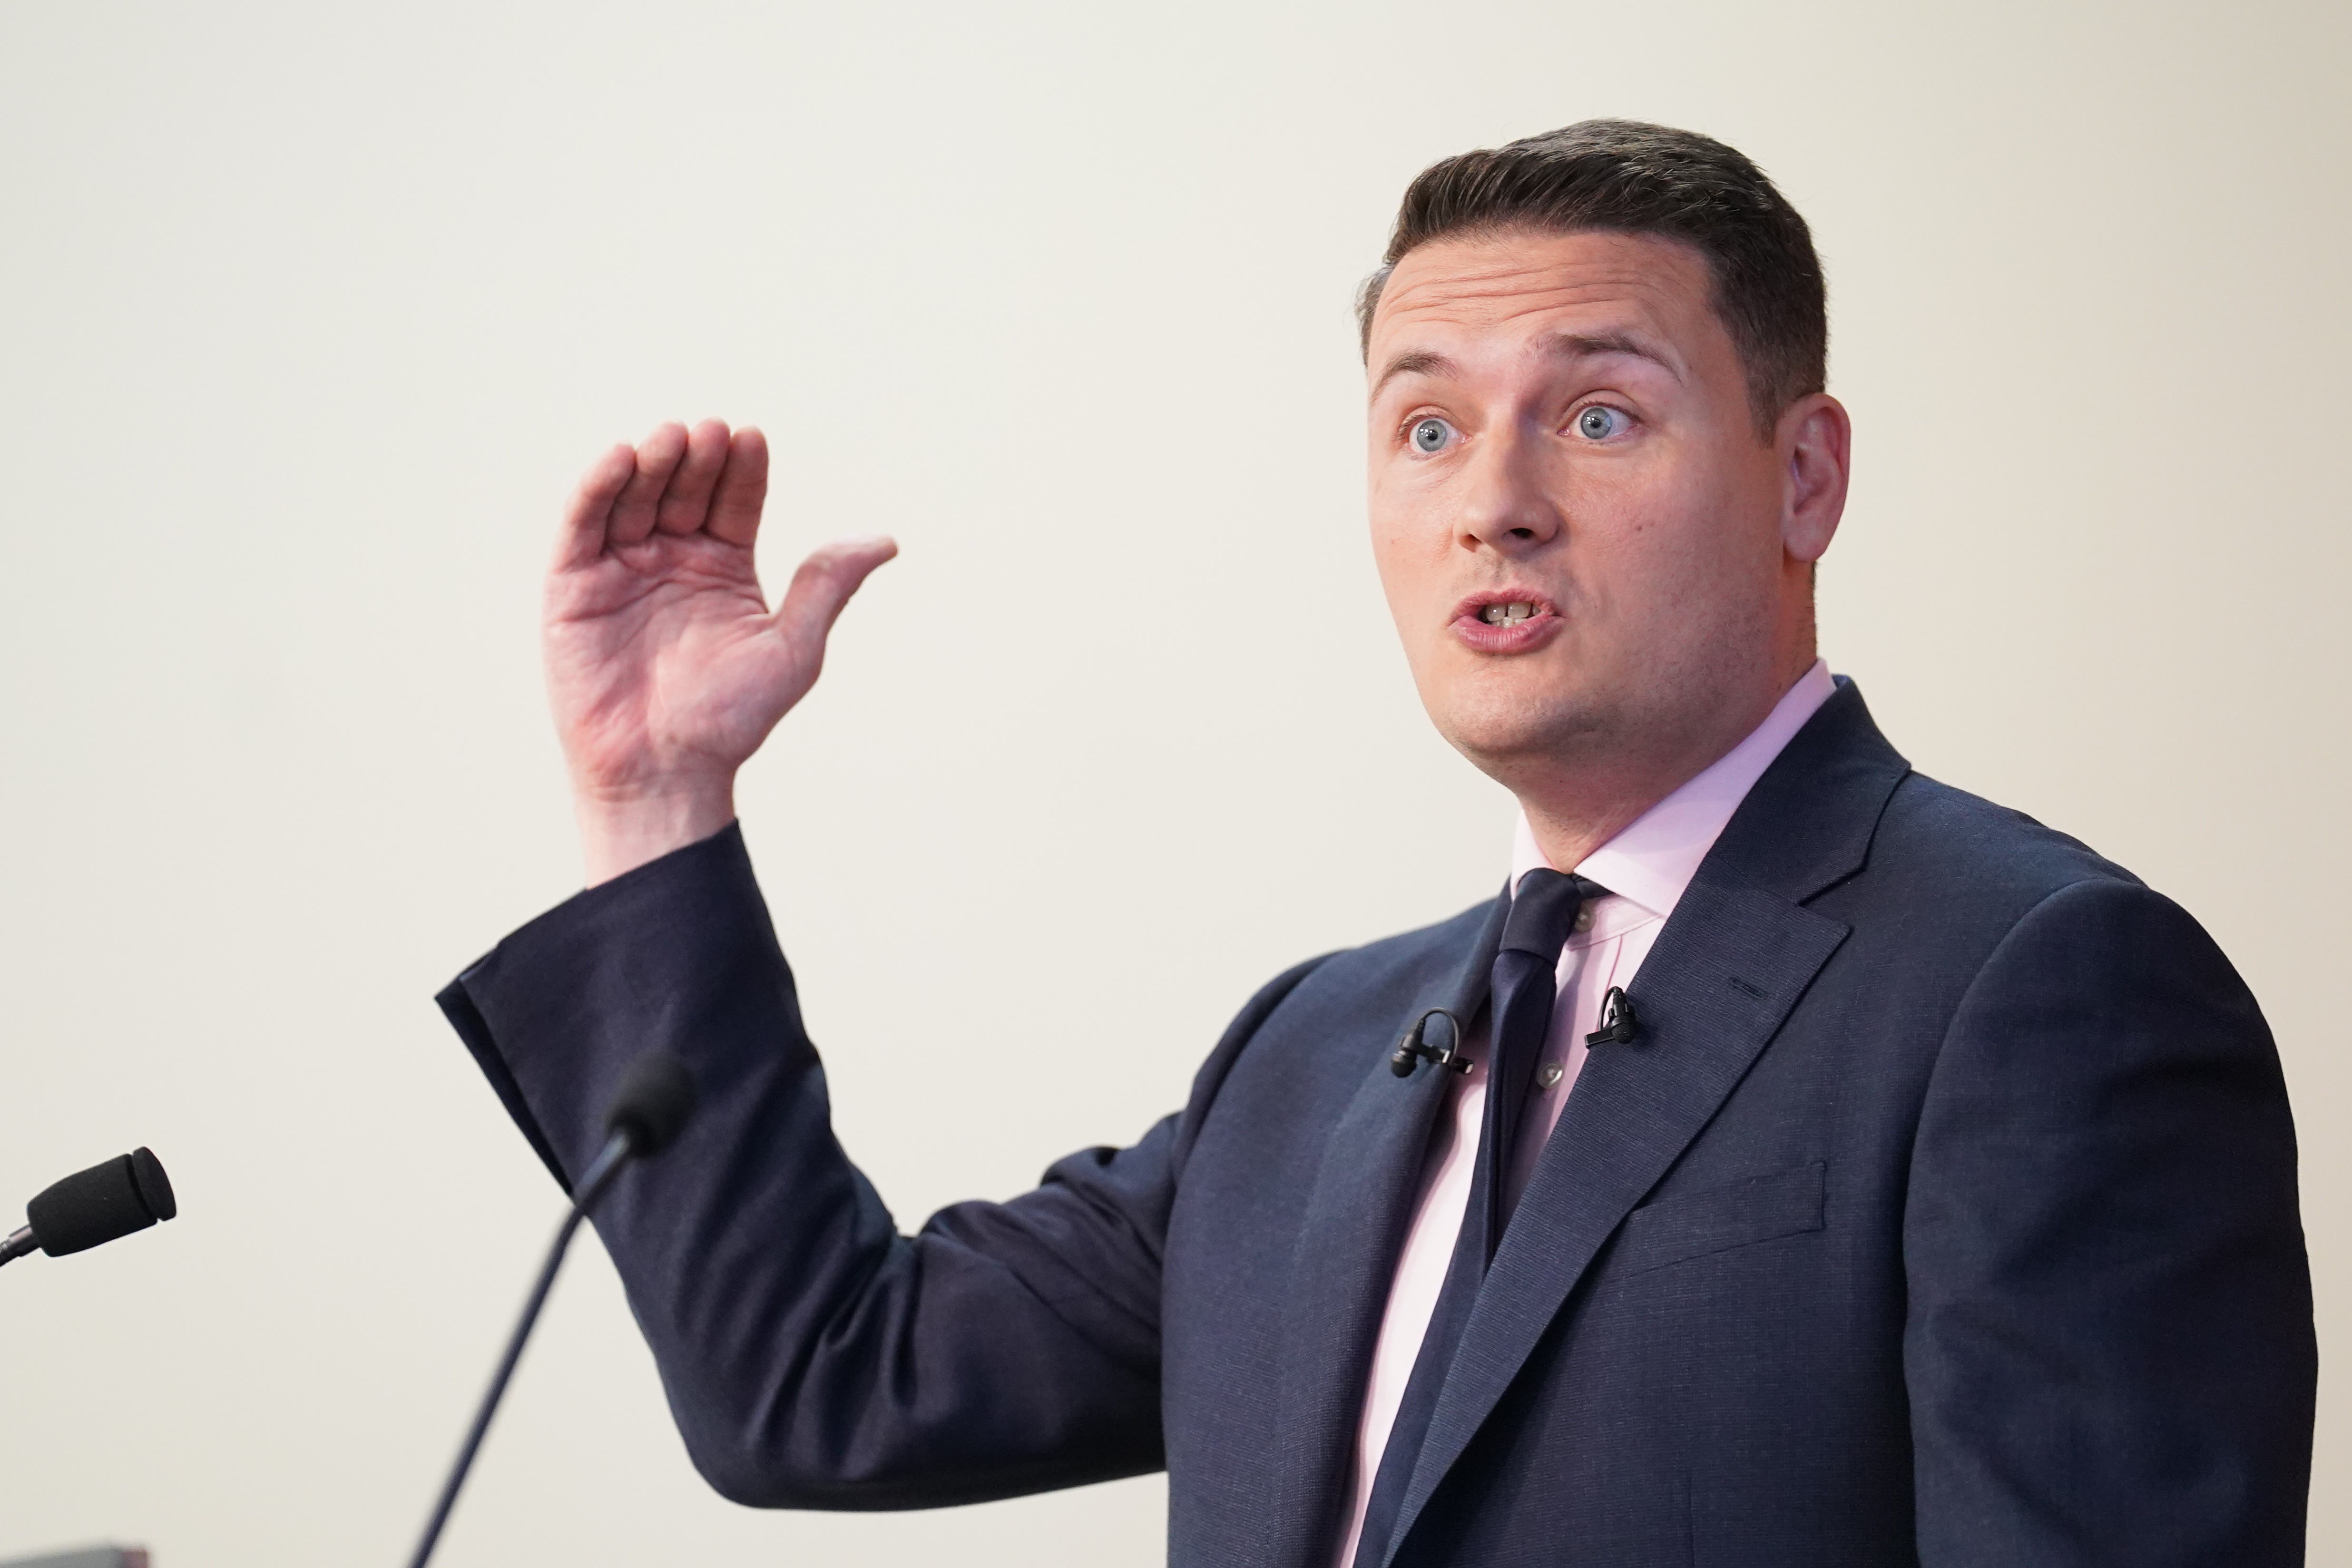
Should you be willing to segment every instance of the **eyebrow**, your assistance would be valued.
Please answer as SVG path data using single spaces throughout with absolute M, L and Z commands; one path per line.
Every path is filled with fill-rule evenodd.
M 1538 343 L 1539 352 L 1552 358 L 1576 359 L 1611 355 L 1625 355 L 1642 359 L 1656 365 L 1678 382 L 1684 380 L 1683 373 L 1660 352 L 1625 332 L 1552 333 Z M 1375 397 L 1391 378 L 1402 374 L 1457 375 L 1460 367 L 1447 356 L 1432 351 L 1410 351 L 1394 358 L 1383 368 L 1371 391 Z
M 1540 348 L 1553 357 L 1572 359 L 1607 355 L 1625 355 L 1643 359 L 1659 367 L 1679 383 L 1684 379 L 1682 371 L 1659 350 L 1623 331 L 1595 334 L 1557 333 L 1546 339 Z
M 1442 354 L 1428 351 L 1412 351 L 1400 355 L 1389 363 L 1374 384 L 1371 394 L 1375 396 L 1390 380 L 1401 374 L 1423 374 L 1444 376 L 1455 374 L 1459 371 L 1454 362 Z

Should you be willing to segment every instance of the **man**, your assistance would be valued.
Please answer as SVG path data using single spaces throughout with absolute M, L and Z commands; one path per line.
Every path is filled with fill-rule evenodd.
M 1847 489 L 1848 416 L 1826 392 L 1824 291 L 1806 225 L 1748 160 L 1703 136 L 1598 121 L 1434 165 L 1408 192 L 1384 265 L 1364 291 L 1372 540 L 1391 607 L 1432 721 L 1523 807 L 1503 894 L 1437 926 L 1293 967 L 1249 1001 L 1202 1069 L 1189 1104 L 1132 1147 L 1072 1155 L 1021 1199 L 950 1207 L 906 1237 L 831 1137 L 823 1077 L 732 821 L 732 774 L 816 677 L 828 626 L 890 542 L 840 543 L 811 556 L 771 615 L 751 570 L 766 458 L 756 432 L 669 426 L 593 468 L 573 504 L 550 583 L 547 660 L 589 861 L 590 889 L 509 939 L 444 994 L 444 1006 L 559 1180 L 593 1156 L 601 1107 L 631 1058 L 664 1046 L 694 1064 L 707 1107 L 686 1144 L 621 1185 L 598 1217 L 697 1465 L 730 1498 L 772 1506 L 883 1509 L 961 1502 L 1168 1468 L 1173 1563 L 1336 1568 L 1415 1564 L 2267 1564 L 2300 1562 L 2315 1363 L 2288 1110 L 2275 1053 L 2252 998 L 2192 920 L 2072 839 L 1913 773 L 1815 655 L 1812 582 Z

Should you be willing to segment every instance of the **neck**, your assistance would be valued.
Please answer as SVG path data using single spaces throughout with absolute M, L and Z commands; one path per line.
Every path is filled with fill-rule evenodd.
M 1552 787 L 1517 791 L 1517 797 L 1532 834 L 1548 864 L 1558 869 L 1572 869 L 1714 760 L 1710 757 L 1684 771 L 1670 770 L 1639 780 L 1601 781 L 1567 778 L 1552 781 Z
M 1519 801 L 1530 830 L 1548 864 L 1556 868 L 1573 869 L 1671 792 L 1671 786 L 1637 800 L 1622 799 L 1610 803 L 1604 811 L 1571 808 L 1568 813 L 1558 812 L 1524 795 Z
M 1751 734 L 1814 661 L 1810 647 L 1792 669 L 1775 673 L 1743 695 L 1743 700 L 1687 716 L 1683 725 L 1647 724 L 1638 735 L 1617 735 L 1615 744 L 1578 746 L 1571 754 L 1544 757 L 1503 780 L 1516 795 L 1548 864 L 1560 870 L 1571 869 Z

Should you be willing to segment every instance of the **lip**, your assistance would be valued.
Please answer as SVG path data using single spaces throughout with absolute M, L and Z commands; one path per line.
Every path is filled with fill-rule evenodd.
M 1565 623 L 1555 604 L 1548 595 L 1528 589 L 1505 588 L 1480 592 L 1461 601 L 1448 624 L 1456 637 L 1472 651 L 1493 655 L 1510 655 L 1534 651 L 1554 639 Z M 1489 605 L 1525 603 L 1534 607 L 1528 618 L 1515 623 L 1489 624 L 1480 617 Z

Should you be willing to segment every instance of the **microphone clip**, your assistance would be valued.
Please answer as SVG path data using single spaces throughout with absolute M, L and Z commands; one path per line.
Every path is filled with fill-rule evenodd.
M 1609 1044 L 1623 1045 L 1632 1043 L 1640 1036 L 1639 1021 L 1633 1003 L 1622 987 L 1612 986 L 1604 996 L 1601 1027 L 1585 1037 L 1589 1049 Z
M 1423 1059 L 1444 1069 L 1466 1074 L 1473 1064 L 1460 1050 L 1464 1032 L 1455 1016 L 1446 1008 L 1433 1008 L 1421 1015 L 1406 1032 L 1389 1059 L 1391 1070 L 1398 1079 L 1410 1077 Z M 1448 1045 L 1438 1046 L 1428 1043 L 1425 1037 L 1430 1018 L 1444 1017 L 1448 1025 Z

